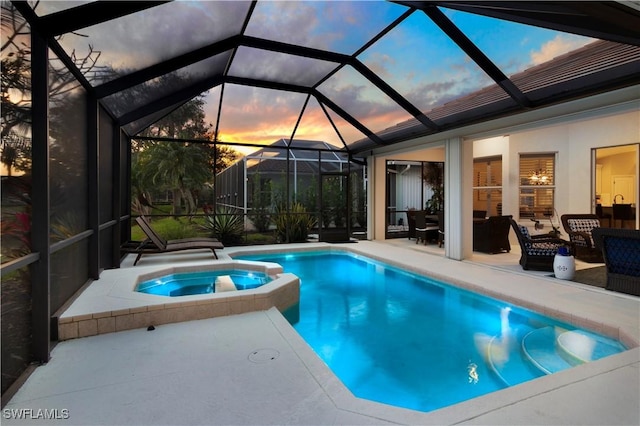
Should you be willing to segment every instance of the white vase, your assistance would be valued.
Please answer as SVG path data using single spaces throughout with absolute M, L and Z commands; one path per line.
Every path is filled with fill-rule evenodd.
M 564 255 L 556 254 L 554 258 L 553 267 L 554 273 L 556 278 L 560 279 L 569 280 L 573 280 L 575 273 L 575 260 L 574 256 L 568 255 L 570 256 Z

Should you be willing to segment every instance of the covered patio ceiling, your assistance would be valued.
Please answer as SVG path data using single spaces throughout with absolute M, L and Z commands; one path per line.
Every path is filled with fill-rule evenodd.
M 177 1 L 13 2 L 37 32 L 48 37 L 52 64 L 59 59 L 71 69 L 89 94 L 98 98 L 131 137 L 203 92 L 207 115 L 220 141 L 252 144 L 269 143 L 280 138 L 322 139 L 352 154 L 489 119 L 501 117 L 640 83 L 640 7 L 637 2 L 520 1 L 516 2 L 486 1 L 258 1 Z

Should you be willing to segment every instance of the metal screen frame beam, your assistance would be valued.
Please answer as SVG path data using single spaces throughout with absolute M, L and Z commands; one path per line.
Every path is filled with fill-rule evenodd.
M 156 100 L 134 110 L 124 114 L 117 119 L 118 124 L 122 126 L 143 118 L 149 115 L 169 107 L 173 105 L 177 108 L 200 94 L 218 85 L 223 83 L 221 76 L 215 76 L 190 86 Z
M 228 38 L 173 58 L 123 76 L 95 87 L 96 97 L 102 98 L 130 88 L 166 74 L 236 48 L 240 40 L 240 36 L 233 36 Z
M 32 31 L 31 59 L 32 63 L 31 83 L 32 95 L 32 178 L 31 199 L 32 205 L 31 250 L 39 255 L 38 261 L 30 265 L 31 281 L 32 323 L 32 348 L 34 359 L 39 362 L 44 363 L 49 361 L 51 348 L 51 306 L 50 302 L 51 280 L 50 204 L 50 185 L 49 124 L 49 84 L 48 77 L 49 61 L 48 54 L 49 50 L 47 39 Z
M 97 1 L 90 3 L 81 5 L 40 17 L 38 19 L 44 35 L 52 37 L 79 30 L 83 28 L 99 24 L 144 10 L 170 2 L 168 1 L 120 1 L 116 2 L 108 1 Z
M 397 104 L 404 110 L 423 124 L 432 129 L 437 130 L 438 126 L 426 116 L 415 106 L 383 80 L 374 73 L 354 56 L 312 48 L 276 41 L 268 40 L 248 36 L 244 36 L 241 40 L 241 45 L 254 48 L 288 54 L 336 63 L 337 68 L 341 66 L 350 65 L 366 79 Z M 329 76 L 337 71 L 335 70 L 329 73 Z M 400 22 L 394 22 L 395 26 Z
M 626 44 L 640 46 L 640 11 L 631 6 L 627 6 L 618 1 L 489 1 L 472 1 L 433 1 L 429 2 L 413 1 L 397 1 L 397 3 L 412 7 L 423 8 L 427 3 L 452 9 L 538 27 Z
M 513 99 L 522 107 L 527 108 L 531 106 L 531 102 L 526 96 L 463 32 L 441 11 L 437 7 L 433 6 L 432 7 L 424 8 L 423 12 L 457 45 L 491 78 Z

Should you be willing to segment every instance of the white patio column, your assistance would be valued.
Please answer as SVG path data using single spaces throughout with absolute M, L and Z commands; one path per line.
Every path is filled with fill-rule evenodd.
M 466 141 L 460 138 L 452 138 L 445 141 L 445 246 L 445 256 L 452 259 L 460 260 L 471 257 L 472 253 L 472 201 L 473 193 L 472 189 L 473 175 L 473 141 Z
M 244 192 L 243 199 L 243 216 L 244 220 L 243 221 L 245 230 L 247 229 L 249 224 L 248 211 L 248 177 L 247 160 L 247 156 L 244 156 L 242 160 L 243 170 L 243 181 L 244 189 L 243 194 Z
M 375 193 L 378 191 L 380 186 L 385 187 L 385 181 L 383 179 L 381 184 L 376 174 L 376 156 L 371 155 L 366 158 L 367 166 L 367 184 L 366 188 L 367 200 L 367 239 L 369 240 L 380 239 L 376 237 L 376 208 L 377 210 L 376 201 L 377 201 Z

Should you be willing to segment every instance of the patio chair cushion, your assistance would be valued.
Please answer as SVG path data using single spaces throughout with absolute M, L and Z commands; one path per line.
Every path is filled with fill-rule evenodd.
M 593 228 L 599 227 L 600 223 L 598 219 L 568 219 L 567 222 L 569 226 L 570 231 L 575 232 L 580 232 L 585 233 L 591 236 Z M 584 237 L 579 234 L 570 234 L 570 239 L 577 245 L 588 246 L 588 242 L 586 241 Z
M 573 244 L 576 251 L 575 255 L 580 260 L 591 263 L 599 263 L 603 262 L 602 254 L 601 250 L 597 249 L 595 246 L 592 233 L 596 229 L 600 228 L 600 220 L 596 214 L 565 214 L 561 216 L 562 224 L 569 237 L 569 241 Z
M 529 239 L 531 238 L 528 228 L 526 226 L 518 224 L 519 225 L 517 225 L 521 233 L 524 238 Z
M 527 254 L 536 256 L 553 256 L 557 253 L 558 245 L 556 242 L 537 241 L 531 239 L 531 236 L 527 227 L 518 223 L 518 227 L 523 237 L 525 238 L 524 245 Z
M 557 253 L 558 249 L 558 244 L 549 242 L 531 242 L 525 244 L 526 248 L 527 254 L 532 255 L 536 255 L 553 256 Z

